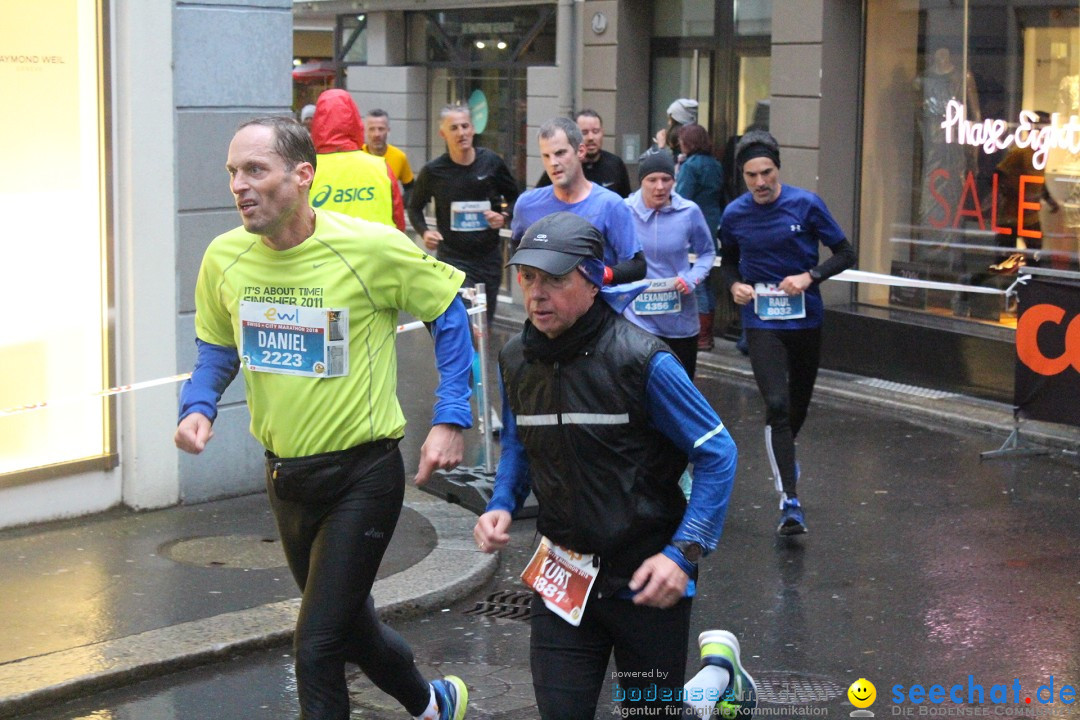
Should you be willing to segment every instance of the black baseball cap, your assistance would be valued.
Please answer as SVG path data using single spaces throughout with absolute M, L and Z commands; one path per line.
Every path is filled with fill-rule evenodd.
M 600 231 L 586 220 L 575 214 L 563 211 L 548 215 L 535 222 L 527 228 L 516 251 L 506 266 L 523 265 L 533 267 L 555 276 L 561 276 L 570 272 L 582 262 L 589 259 L 603 260 L 603 237 Z

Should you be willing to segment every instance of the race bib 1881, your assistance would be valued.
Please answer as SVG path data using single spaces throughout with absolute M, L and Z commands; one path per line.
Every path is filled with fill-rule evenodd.
M 572 625 L 579 626 L 594 582 L 598 573 L 598 567 L 593 561 L 594 555 L 577 553 L 561 547 L 542 535 L 540 544 L 521 576 L 523 582 L 537 592 L 551 611 Z
M 240 356 L 245 366 L 252 371 L 316 377 L 332 377 L 348 375 L 348 309 L 306 308 L 283 304 L 240 301 L 241 340 Z

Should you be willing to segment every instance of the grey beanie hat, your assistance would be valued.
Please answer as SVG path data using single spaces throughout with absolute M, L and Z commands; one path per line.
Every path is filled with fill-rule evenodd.
M 676 122 L 683 124 L 688 124 L 697 122 L 698 109 L 699 103 L 695 100 L 687 98 L 680 98 L 671 103 L 667 110 L 667 114 Z
M 651 173 L 663 172 L 675 177 L 675 165 L 673 157 L 671 153 L 665 149 L 660 150 L 660 151 L 648 154 L 641 159 L 638 168 L 638 176 L 639 182 Z

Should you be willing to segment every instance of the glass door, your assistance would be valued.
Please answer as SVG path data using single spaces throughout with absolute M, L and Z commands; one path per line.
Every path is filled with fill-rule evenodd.
M 652 79 L 650 101 L 651 133 L 667 126 L 667 109 L 674 100 L 681 98 L 690 98 L 698 101 L 698 123 L 710 129 L 712 113 L 713 65 L 713 51 L 701 48 L 691 48 L 678 51 L 673 55 L 654 55 L 652 63 Z
M 429 111 L 431 119 L 429 140 L 430 156 L 435 157 L 445 149 L 445 143 L 439 135 L 439 112 L 447 104 L 460 104 L 471 108 L 476 129 L 475 144 L 492 150 L 502 156 L 520 186 L 524 183 L 527 144 L 526 129 L 526 73 L 524 68 L 483 68 L 456 70 L 449 68 L 434 68 L 430 74 Z

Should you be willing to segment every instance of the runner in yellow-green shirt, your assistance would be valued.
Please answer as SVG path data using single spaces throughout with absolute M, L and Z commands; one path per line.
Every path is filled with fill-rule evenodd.
M 407 199 L 407 195 L 414 182 L 414 175 L 405 153 L 397 147 L 388 143 L 388 136 L 390 127 L 388 113 L 384 110 L 376 108 L 369 111 L 364 118 L 366 142 L 362 149 L 375 156 L 383 157 L 401 183 Z
M 269 116 L 243 124 L 231 141 L 226 168 L 243 225 L 214 239 L 204 256 L 196 288 L 197 362 L 190 381 L 182 388 L 175 444 L 187 453 L 200 454 L 210 439 L 220 397 L 239 369 L 244 375 L 252 432 L 266 448 L 268 493 L 289 566 L 303 594 L 294 643 L 299 701 L 303 718 L 348 718 L 350 710 L 344 663 L 355 662 L 376 685 L 399 701 L 412 716 L 430 720 L 463 720 L 468 697 L 464 683 L 453 675 L 427 682 L 416 668 L 410 648 L 396 632 L 379 621 L 369 592 L 402 508 L 405 473 L 398 445 L 406 424 L 396 397 L 395 329 L 401 309 L 429 324 L 440 377 L 432 426 L 423 447 L 415 482 L 422 485 L 436 468 L 452 468 L 463 459 L 463 429 L 472 425 L 469 404 L 472 349 L 467 313 L 457 294 L 464 274 L 419 250 L 407 237 L 392 227 L 310 207 L 309 195 L 317 160 L 310 134 L 293 119 Z

